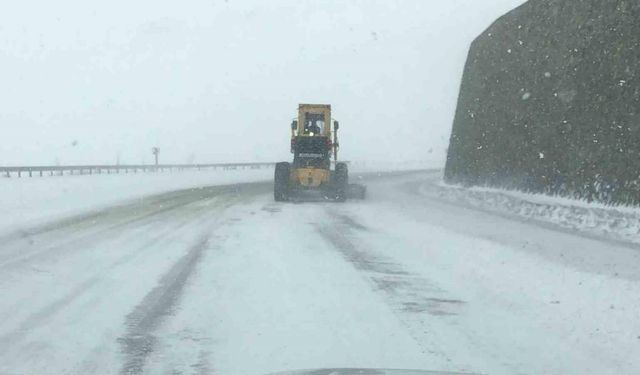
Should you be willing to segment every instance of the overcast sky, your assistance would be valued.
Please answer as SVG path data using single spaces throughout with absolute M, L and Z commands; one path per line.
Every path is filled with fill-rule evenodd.
M 152 161 L 151 147 L 160 146 L 162 163 L 289 160 L 289 126 L 300 102 L 333 104 L 333 117 L 341 121 L 341 158 L 355 160 L 418 160 L 443 157 L 447 145 L 461 76 L 470 42 L 498 17 L 524 0 L 308 0 L 191 0 L 25 1 L 6 3 L 0 13 L 0 165 L 96 163 L 136 163 Z

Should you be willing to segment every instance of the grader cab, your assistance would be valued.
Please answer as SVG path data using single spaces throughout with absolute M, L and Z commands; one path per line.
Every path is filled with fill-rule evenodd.
M 357 185 L 349 185 L 348 178 L 348 168 L 346 163 L 338 162 L 338 151 L 339 147 L 338 138 L 339 122 L 331 120 L 331 105 L 307 104 L 300 104 L 298 110 L 298 118 L 291 123 L 291 151 L 293 155 L 293 162 L 276 163 L 274 187 L 274 197 L 276 201 L 286 201 L 294 198 L 317 197 L 344 202 L 348 197 L 364 198 L 365 187 Z

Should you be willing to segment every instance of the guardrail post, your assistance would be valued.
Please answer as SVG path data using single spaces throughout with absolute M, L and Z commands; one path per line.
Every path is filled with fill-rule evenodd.
M 29 172 L 29 177 L 32 177 L 32 171 L 30 168 L 28 172 Z
M 21 170 L 18 170 L 18 176 L 20 179 L 21 175 Z

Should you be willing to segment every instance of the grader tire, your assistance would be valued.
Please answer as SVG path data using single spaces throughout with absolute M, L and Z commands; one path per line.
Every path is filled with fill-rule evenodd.
M 335 171 L 335 191 L 336 201 L 340 202 L 344 202 L 347 200 L 348 180 L 348 169 L 346 164 L 342 163 L 337 163 Z
M 274 201 L 280 202 L 287 201 L 289 197 L 289 183 L 290 167 L 290 163 L 286 162 L 276 164 L 274 176 Z

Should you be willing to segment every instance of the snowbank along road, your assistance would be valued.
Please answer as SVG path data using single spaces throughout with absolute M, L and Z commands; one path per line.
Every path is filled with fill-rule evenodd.
M 404 368 L 497 374 L 640 374 L 640 258 L 637 246 L 583 237 L 569 231 L 482 210 L 438 198 L 440 172 L 416 172 L 363 178 L 369 189 L 368 200 L 345 203 L 274 203 L 270 183 L 254 183 L 178 191 L 2 236 L 0 244 L 0 373 L 32 374 L 87 373 L 170 373 L 261 374 L 296 369 L 337 367 Z

